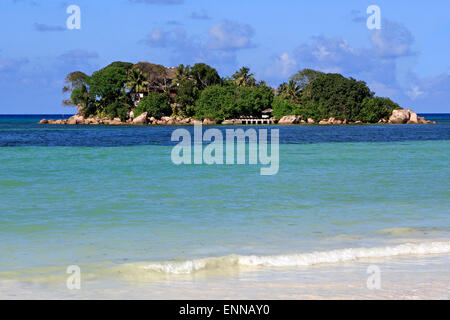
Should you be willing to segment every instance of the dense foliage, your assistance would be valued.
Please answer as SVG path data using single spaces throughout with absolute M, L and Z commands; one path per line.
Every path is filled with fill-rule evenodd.
M 255 87 L 236 87 L 236 94 L 238 110 L 239 114 L 241 115 L 260 116 L 263 110 L 271 108 L 273 102 L 274 96 L 272 89 L 264 85 L 259 85 Z
M 160 94 L 155 92 L 150 92 L 147 96 L 142 99 L 140 103 L 136 108 L 134 112 L 135 116 L 138 116 L 143 113 L 147 112 L 149 117 L 160 118 L 164 116 L 170 116 L 172 113 L 169 103 L 169 97 L 167 93 Z
M 201 90 L 213 85 L 220 84 L 221 79 L 217 71 L 213 68 L 203 63 L 199 63 L 194 65 L 190 71 L 190 75 L 193 79 L 196 84 L 198 89 Z
M 63 100 L 63 105 L 68 106 L 75 106 L 80 108 L 84 108 L 88 104 L 90 100 L 90 96 L 88 91 L 87 82 L 88 77 L 85 73 L 78 71 L 70 73 L 66 76 L 65 85 L 62 90 L 63 93 L 71 92 L 70 101 L 69 99 Z
M 358 116 L 362 107 L 362 103 L 366 98 L 370 98 L 374 95 L 363 81 L 357 81 L 352 78 L 348 79 L 338 74 L 323 74 L 306 86 L 303 90 L 301 100 L 301 104 L 305 106 L 305 110 L 311 118 L 318 120 L 333 117 L 342 120 L 347 119 L 351 121 L 358 120 Z
M 388 118 L 392 110 L 400 107 L 388 98 L 375 97 L 365 82 L 345 77 L 339 74 L 325 73 L 309 69 L 303 69 L 292 75 L 289 81 L 282 84 L 275 90 L 268 86 L 263 81 L 258 82 L 247 67 L 241 68 L 229 78 L 221 78 L 215 69 L 203 63 L 197 63 L 193 67 L 182 65 L 176 68 L 166 68 L 162 65 L 140 62 L 134 65 L 126 62 L 115 62 L 89 76 L 79 71 L 70 73 L 66 78 L 66 84 L 62 92 L 70 94 L 70 99 L 64 100 L 62 104 L 76 106 L 80 114 L 87 116 L 94 116 L 114 118 L 119 117 L 122 121 L 127 120 L 131 110 L 136 117 L 144 112 L 158 119 L 164 116 L 183 117 L 193 117 L 199 119 L 211 118 L 217 121 L 244 116 L 260 117 L 265 110 L 273 109 L 272 115 L 278 119 L 286 115 L 301 115 L 303 119 L 312 118 L 316 121 L 332 117 L 341 120 L 375 123 L 384 118 Z
M 177 94 L 174 99 L 176 104 L 174 107 L 173 113 L 175 116 L 186 117 L 190 117 L 194 115 L 195 103 L 199 96 L 200 91 L 197 87 L 194 80 L 188 79 L 181 79 L 178 83 L 177 90 Z
M 246 87 L 240 87 L 233 85 L 224 86 L 216 85 L 207 88 L 203 90 L 199 98 L 196 102 L 196 117 L 201 119 L 208 118 L 218 121 L 238 117 L 242 115 L 251 116 L 260 116 L 263 110 L 271 107 L 274 96 L 273 92 L 268 86 Z
M 388 98 L 376 97 L 372 98 L 367 98 L 363 100 L 362 107 L 358 119 L 364 122 L 372 123 L 376 123 L 381 119 L 388 119 L 394 109 L 401 109 L 399 105 Z
M 196 102 L 196 107 L 195 114 L 196 118 L 201 119 L 207 118 L 216 120 L 220 120 L 229 118 L 233 118 L 239 116 L 236 104 L 236 99 L 235 95 L 234 88 L 230 86 L 224 86 L 216 85 L 207 88 L 203 90 L 199 98 Z
M 298 115 L 299 111 L 299 106 L 292 102 L 287 99 L 286 99 L 281 96 L 277 96 L 274 98 L 273 105 L 273 111 L 272 113 L 275 118 L 279 120 L 280 119 L 284 116 L 287 115 Z
M 322 72 L 310 69 L 303 69 L 291 76 L 291 80 L 295 81 L 300 88 L 302 89 L 304 88 L 313 81 L 317 79 L 317 78 L 325 73 L 322 73 Z

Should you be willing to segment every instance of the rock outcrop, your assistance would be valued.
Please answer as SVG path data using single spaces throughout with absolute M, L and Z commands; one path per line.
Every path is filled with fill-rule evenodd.
M 392 114 L 389 119 L 388 123 L 393 124 L 434 124 L 437 122 L 424 119 L 426 118 L 420 117 L 410 109 L 401 109 L 399 110 L 393 110 Z
M 335 125 L 348 124 L 348 123 L 347 119 L 342 120 L 338 119 L 333 118 L 335 117 L 331 117 L 328 119 L 324 119 L 320 121 L 319 122 L 320 125 Z
M 285 125 L 293 124 L 297 124 L 301 122 L 301 116 L 289 115 L 281 118 L 278 122 L 278 124 Z
M 228 120 L 226 120 L 222 121 L 222 124 L 225 125 L 234 125 L 235 123 L 236 122 L 232 119 Z
M 67 124 L 71 125 L 84 124 L 84 123 L 85 120 L 83 116 L 79 115 L 74 115 L 67 120 Z
M 103 121 L 99 118 L 89 118 L 85 119 L 85 120 L 84 124 L 89 125 L 97 125 L 103 123 Z
M 389 123 L 396 124 L 404 124 L 408 122 L 410 118 L 411 114 L 412 111 L 409 109 L 402 109 L 398 110 L 393 110 L 392 114 L 389 119 Z
M 140 125 L 144 125 L 148 123 L 148 119 L 147 118 L 148 114 L 149 113 L 145 112 L 138 116 L 139 117 L 134 118 L 132 123 L 135 124 Z
M 216 121 L 212 119 L 207 118 L 203 120 L 203 125 L 214 125 L 218 123 Z
M 176 124 L 184 125 L 189 124 L 191 123 L 192 119 L 190 118 L 183 118 L 185 119 L 180 119 L 176 120 Z
M 410 117 L 407 123 L 410 123 L 415 124 L 419 123 L 418 121 L 418 117 L 416 113 L 412 112 L 410 113 Z

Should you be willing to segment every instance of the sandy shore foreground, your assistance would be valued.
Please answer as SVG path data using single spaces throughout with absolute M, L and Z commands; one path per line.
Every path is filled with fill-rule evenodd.
M 104 278 L 83 281 L 81 290 L 68 290 L 64 283 L 44 283 L 40 282 L 4 280 L 0 281 L 0 298 L 5 299 L 443 299 L 448 300 L 450 296 L 450 258 L 447 254 L 378 260 L 370 260 L 332 265 L 300 268 L 241 271 L 228 274 L 198 274 L 194 276 L 175 277 L 157 281 L 129 281 Z M 372 275 L 366 272 L 371 265 L 380 269 L 380 289 L 369 289 L 367 285 L 368 278 Z

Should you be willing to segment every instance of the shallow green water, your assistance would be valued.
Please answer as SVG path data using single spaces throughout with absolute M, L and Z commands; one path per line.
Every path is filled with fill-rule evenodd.
M 232 254 L 251 255 L 273 255 L 392 244 L 408 238 L 450 239 L 450 205 L 449 170 L 450 142 L 446 141 L 428 141 L 291 144 L 280 144 L 280 169 L 276 176 L 260 176 L 258 166 L 241 165 L 227 166 L 187 165 L 175 166 L 170 159 L 171 146 L 156 145 L 119 147 L 6 147 L 0 149 L 0 271 L 108 262 L 119 264 L 141 261 L 183 260 Z

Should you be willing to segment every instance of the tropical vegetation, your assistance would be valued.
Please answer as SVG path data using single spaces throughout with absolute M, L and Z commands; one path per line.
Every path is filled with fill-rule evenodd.
M 135 117 L 145 112 L 151 117 L 160 118 L 166 116 L 181 118 L 191 117 L 199 119 L 209 118 L 219 122 L 227 119 L 245 116 L 260 117 L 263 112 L 270 110 L 275 118 L 279 119 L 287 115 L 298 115 L 318 121 L 332 117 L 336 119 L 351 121 L 376 122 L 383 118 L 388 118 L 392 111 L 401 107 L 388 98 L 377 97 L 368 87 L 365 82 L 333 73 L 325 73 L 310 69 L 303 69 L 292 75 L 288 81 L 281 84 L 275 90 L 262 81 L 258 81 L 248 67 L 242 67 L 229 78 L 222 78 L 214 68 L 204 63 L 198 63 L 192 66 L 182 64 L 176 68 L 167 68 L 161 65 L 144 62 L 135 64 L 117 61 L 97 71 L 90 76 L 80 71 L 73 72 L 67 75 L 62 93 L 70 94 L 70 98 L 63 101 L 64 105 L 77 107 L 79 114 L 87 116 L 119 118 L 123 121 L 129 118 L 132 110 Z

